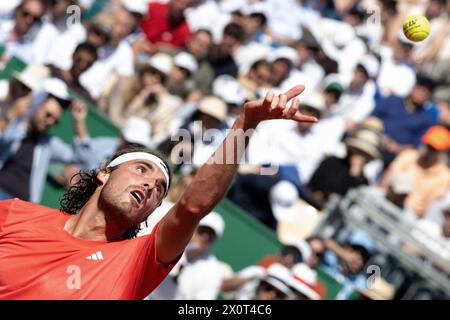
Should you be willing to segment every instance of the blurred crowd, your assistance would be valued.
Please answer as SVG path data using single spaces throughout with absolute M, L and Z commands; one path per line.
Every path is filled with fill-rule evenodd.
M 227 229 L 221 216 L 214 212 L 202 220 L 179 264 L 149 299 L 326 299 L 328 290 L 319 277 L 319 270 L 342 284 L 336 299 L 348 299 L 357 291 L 360 298 L 378 299 L 411 298 L 449 298 L 450 292 L 427 287 L 427 281 L 399 263 L 395 265 L 389 251 L 369 230 L 348 225 L 339 207 L 350 191 L 363 188 L 401 217 L 398 224 L 404 223 L 426 237 L 417 237 L 417 242 L 398 245 L 398 250 L 427 264 L 430 256 L 417 248 L 417 243 L 425 246 L 430 237 L 444 246 L 444 265 L 433 270 L 449 280 L 450 245 L 450 0 L 168 0 L 12 0 L 0 2 L 0 62 L 2 69 L 21 60 L 25 68 L 0 81 L 0 200 L 15 197 L 35 202 L 41 202 L 50 166 L 55 162 L 65 164 L 53 177 L 66 188 L 76 182 L 77 171 L 96 169 L 120 148 L 136 145 L 152 148 L 172 160 L 176 180 L 167 199 L 141 232 L 149 232 L 153 224 L 179 197 L 199 168 L 217 148 L 247 101 L 263 97 L 270 89 L 278 94 L 297 84 L 304 84 L 306 88 L 300 99 L 300 112 L 319 118 L 313 125 L 280 120 L 264 122 L 256 129 L 227 198 L 276 233 L 283 246 L 278 255 L 268 256 L 242 270 L 234 270 L 211 253 L 211 248 Z M 431 32 L 427 39 L 418 43 L 407 40 L 402 31 L 402 23 L 408 15 L 424 15 L 430 20 Z M 87 126 L 93 107 L 121 129 L 120 137 L 92 137 Z M 50 133 L 66 111 L 72 117 L 74 137 L 71 145 Z M 394 272 L 378 277 L 368 287 L 366 266 L 388 260 Z M 369 214 L 361 209 L 355 214 L 363 218 Z M 388 234 L 389 240 L 402 235 Z

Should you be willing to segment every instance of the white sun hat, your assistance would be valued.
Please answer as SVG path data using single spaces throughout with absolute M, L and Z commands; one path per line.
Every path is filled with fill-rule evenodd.
M 317 283 L 317 273 L 307 265 L 303 263 L 297 263 L 292 269 L 292 274 L 288 282 L 289 286 L 294 290 L 304 295 L 312 300 L 319 300 L 322 298 L 316 290 L 315 287 Z
M 151 127 L 148 121 L 142 118 L 136 117 L 130 117 L 124 124 L 122 130 L 122 135 L 125 140 L 130 143 L 134 143 L 142 145 L 148 148 L 152 148 L 151 131 Z
M 199 226 L 203 226 L 211 228 L 215 233 L 218 238 L 219 238 L 223 235 L 225 227 L 225 223 L 221 215 L 214 211 L 210 213 L 202 219 L 200 220 L 199 225 Z
M 227 107 L 224 101 L 221 99 L 215 96 L 207 96 L 200 100 L 200 101 L 198 105 L 198 110 L 203 113 L 208 115 L 222 122 L 226 121 L 227 113 Z
M 173 65 L 173 60 L 171 56 L 167 54 L 163 53 L 157 53 L 151 57 L 150 58 L 148 62 L 148 64 L 162 73 L 167 76 L 171 73 Z
M 198 64 L 194 56 L 188 53 L 183 51 L 174 56 L 174 64 L 179 67 L 189 70 L 190 74 L 195 74 L 198 70 Z
M 369 77 L 373 79 L 377 77 L 380 68 L 380 64 L 378 60 L 372 55 L 364 55 L 358 62 L 358 64 L 362 66 L 366 71 L 369 76 Z
M 49 77 L 50 73 L 49 69 L 43 66 L 37 65 L 28 65 L 23 71 L 19 72 L 14 72 L 12 76 L 18 80 L 32 91 L 37 91 L 41 89 L 43 84 L 43 81 Z
M 299 100 L 299 101 L 301 105 L 305 105 L 313 108 L 321 112 L 325 111 L 326 108 L 325 99 L 322 93 L 316 92 L 318 91 L 314 91 L 302 96 Z
M 124 8 L 128 11 L 133 13 L 137 13 L 142 15 L 146 15 L 148 12 L 148 0 L 122 0 L 122 4 Z
M 298 239 L 294 240 L 291 240 L 284 243 L 287 245 L 288 245 L 296 247 L 300 252 L 302 256 L 302 260 L 306 263 L 310 258 L 312 254 L 312 250 L 311 247 L 308 242 L 302 239 Z
M 291 47 L 285 46 L 283 46 L 272 51 L 272 52 L 269 57 L 269 60 L 272 62 L 282 58 L 289 60 L 295 66 L 299 64 L 299 58 L 296 50 Z
M 222 75 L 217 77 L 213 84 L 212 93 L 217 96 L 224 100 L 226 103 L 231 104 L 242 105 L 245 101 L 245 93 L 242 87 L 237 80 L 233 77 L 229 75 Z
M 292 220 L 296 217 L 298 208 L 296 205 L 296 203 L 299 198 L 299 194 L 297 189 L 293 183 L 286 181 L 280 181 L 271 188 L 269 197 L 270 197 L 271 208 L 275 218 L 279 221 L 287 221 Z
M 43 86 L 42 86 L 44 91 L 62 100 L 68 101 L 72 100 L 69 93 L 68 88 L 65 82 L 57 78 L 48 78 L 43 81 Z

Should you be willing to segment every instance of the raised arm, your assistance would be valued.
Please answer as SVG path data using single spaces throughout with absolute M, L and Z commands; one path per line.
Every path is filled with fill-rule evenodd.
M 288 102 L 299 95 L 305 88 L 300 85 L 294 87 L 285 93 L 277 96 L 270 92 L 262 99 L 246 103 L 242 112 L 237 119 L 228 135 L 217 150 L 210 158 L 198 171 L 193 181 L 187 188 L 179 200 L 161 221 L 158 230 L 156 246 L 157 246 L 157 258 L 162 263 L 170 263 L 180 255 L 190 240 L 200 220 L 212 210 L 222 199 L 225 195 L 238 168 L 238 165 L 248 143 L 248 139 L 241 145 L 237 142 L 242 140 L 244 133 L 248 130 L 254 129 L 261 121 L 273 119 L 290 119 L 302 122 L 317 122 L 316 118 L 303 115 L 298 111 L 298 100 L 294 99 L 290 107 L 286 106 Z

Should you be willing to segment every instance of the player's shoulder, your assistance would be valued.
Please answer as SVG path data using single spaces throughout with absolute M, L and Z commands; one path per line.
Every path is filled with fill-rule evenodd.
M 55 210 L 39 204 L 38 204 L 22 200 L 17 198 L 13 198 L 8 200 L 0 201 L 0 208 L 12 210 L 16 212 L 40 212 L 50 210 Z

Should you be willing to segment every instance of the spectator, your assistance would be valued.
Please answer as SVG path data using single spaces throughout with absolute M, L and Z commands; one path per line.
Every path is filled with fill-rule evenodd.
M 66 86 L 58 80 L 52 78 L 46 82 L 46 92 L 37 96 L 32 103 L 30 112 L 32 116 L 28 119 L 18 119 L 8 124 L 6 128 L 0 137 L 0 180 L 1 200 L 16 197 L 38 203 L 41 199 L 46 178 L 48 165 L 53 160 L 67 163 L 77 162 L 78 158 L 73 149 L 59 138 L 51 136 L 47 131 L 57 123 L 64 110 L 70 104 Z M 75 123 L 75 129 L 78 125 L 76 114 L 83 111 L 84 105 L 75 102 L 72 106 L 72 113 Z
M 50 46 L 48 50 L 45 54 L 44 64 L 53 65 L 61 69 L 66 70 L 71 68 L 73 60 L 73 54 L 76 48 L 81 43 L 86 42 L 97 48 L 99 56 L 103 54 L 103 51 L 106 45 L 111 40 L 111 25 L 104 22 L 100 18 L 86 23 L 86 27 L 82 24 L 74 24 L 64 32 L 53 38 Z
M 450 133 L 448 129 L 440 126 L 434 126 L 428 130 L 422 139 L 424 145 L 418 150 L 411 149 L 403 151 L 397 156 L 384 174 L 381 186 L 386 189 L 388 181 L 395 172 L 407 172 L 411 174 L 413 178 L 413 189 L 406 200 L 406 206 L 413 211 L 417 218 L 421 218 L 432 202 L 437 200 L 445 195 L 450 186 L 450 172 L 447 165 L 448 159 L 448 150 L 450 150 Z
M 182 51 L 175 55 L 173 61 L 174 66 L 167 84 L 167 88 L 171 94 L 176 95 L 184 99 L 186 99 L 194 87 L 194 83 L 192 81 L 192 77 L 198 70 L 198 64 L 195 58 L 190 54 L 186 52 Z
M 359 230 L 354 230 L 349 236 L 346 241 L 342 245 L 333 240 L 325 240 L 324 244 L 327 249 L 324 258 L 323 270 L 342 283 L 342 288 L 337 295 L 338 300 L 346 299 L 352 294 L 354 290 L 362 290 L 366 289 L 366 276 L 363 270 L 371 255 L 374 249 L 374 241 L 366 232 Z
M 388 200 L 400 209 L 407 211 L 409 216 L 410 213 L 406 206 L 406 200 L 409 195 L 413 190 L 413 179 L 410 173 L 404 172 L 395 172 L 390 178 L 390 182 L 385 193 L 385 198 Z
M 203 29 L 199 29 L 191 35 L 191 36 L 188 40 L 185 48 L 187 52 L 194 56 L 197 61 L 198 65 L 198 71 L 193 75 L 193 79 L 195 84 L 195 89 L 199 91 L 204 94 L 209 89 L 212 82 L 214 76 L 214 72 L 211 66 L 208 61 L 207 57 L 211 47 L 213 43 L 212 35 L 210 31 Z
M 129 81 L 134 74 L 134 56 L 132 47 L 127 38 L 136 27 L 138 23 L 138 19 L 135 14 L 127 9 L 123 6 L 115 6 L 111 13 L 107 12 L 103 12 L 105 21 L 111 26 L 111 35 L 109 43 L 103 49 L 100 54 L 99 58 L 91 68 L 82 75 L 80 82 L 89 92 L 94 99 L 99 99 L 102 95 L 106 97 L 110 93 L 107 89 L 112 90 L 113 86 L 108 80 L 119 84 Z
M 171 300 L 175 299 L 180 300 L 209 300 L 216 299 L 219 293 L 221 283 L 224 277 L 223 271 L 219 261 L 210 251 L 211 246 L 223 235 L 225 224 L 221 216 L 217 212 L 212 212 L 201 220 L 198 227 L 186 249 L 181 259 L 168 276 L 160 285 L 148 298 L 151 300 Z
M 287 126 L 278 122 L 267 123 L 260 128 L 255 136 L 249 147 L 249 159 L 252 164 L 262 164 L 269 163 L 275 165 L 292 166 L 296 167 L 297 175 L 296 179 L 302 184 L 307 183 L 318 166 L 325 156 L 335 149 L 344 131 L 344 124 L 342 120 L 338 118 L 329 118 L 314 124 L 292 124 L 292 126 Z M 316 91 L 303 96 L 301 100 L 299 109 L 304 113 L 314 116 L 320 120 L 326 113 L 326 108 L 324 96 Z M 272 154 L 268 155 L 264 152 L 265 146 L 270 144 L 276 151 Z M 279 133 L 275 138 L 271 133 L 276 127 Z M 329 132 L 334 132 L 333 137 L 330 137 Z
M 0 58 L 7 61 L 10 57 L 15 56 L 21 59 L 27 63 L 33 63 L 33 58 L 32 45 L 34 40 L 33 27 L 38 27 L 45 12 L 46 8 L 44 4 L 41 0 L 24 0 L 14 9 L 14 20 L 2 20 L 0 23 L 0 43 L 5 44 L 5 51 Z
M 198 103 L 197 111 L 193 114 L 191 119 L 187 121 L 185 127 L 191 132 L 193 139 L 191 146 L 186 149 L 192 149 L 192 162 L 195 167 L 199 166 L 205 162 L 215 149 L 223 140 L 226 127 L 227 106 L 220 98 L 213 96 L 207 96 Z M 212 136 L 207 135 L 214 131 L 207 132 L 210 130 L 215 130 L 216 135 Z
M 341 83 L 336 74 L 329 74 L 323 81 L 323 91 L 327 113 L 323 116 L 326 117 L 332 116 L 331 111 L 335 109 L 339 102 L 341 97 L 344 92 L 344 88 Z
M 227 116 L 226 123 L 230 128 L 241 110 L 246 100 L 244 91 L 239 82 L 234 78 L 230 76 L 226 75 L 221 76 L 217 77 L 213 84 L 212 93 L 222 99 L 227 105 Z
M 296 241 L 291 243 L 283 245 L 278 255 L 269 255 L 264 257 L 255 265 L 248 266 L 240 271 L 233 277 L 223 280 L 221 287 L 221 292 L 230 293 L 234 299 L 241 300 L 250 300 L 261 281 L 271 276 L 271 271 L 278 269 L 276 268 L 287 270 L 289 271 L 295 265 L 304 261 L 304 256 L 307 260 L 311 250 L 305 242 L 300 241 Z
M 413 43 L 404 36 L 403 32 L 401 32 L 393 48 L 386 46 L 380 49 L 381 60 L 380 71 L 377 81 L 377 85 L 382 97 L 387 97 L 392 95 L 405 98 L 410 94 L 416 80 L 415 71 L 409 62 L 409 58 L 413 48 Z
M 240 75 L 247 73 L 251 65 L 256 61 L 265 58 L 270 53 L 271 49 L 270 46 L 261 38 L 264 38 L 263 33 L 266 27 L 266 16 L 263 9 L 256 6 L 248 6 L 249 9 L 244 8 L 239 11 L 242 15 L 239 19 L 234 19 L 231 21 L 238 23 L 243 27 L 244 33 L 241 44 L 234 53 L 234 58 L 238 67 Z
M 282 47 L 273 51 L 271 58 L 272 64 L 272 75 L 271 80 L 273 86 L 278 88 L 281 90 L 290 84 L 286 82 L 288 82 L 292 72 L 295 68 L 298 62 L 298 58 L 297 54 L 295 50 L 289 47 Z
M 247 100 L 253 99 L 259 97 L 259 89 L 267 89 L 271 87 L 270 79 L 272 72 L 272 65 L 268 61 L 264 60 L 258 60 L 252 64 L 248 73 L 238 78 L 238 81 L 245 92 L 245 96 Z
M 44 64 L 53 42 L 61 34 L 63 34 L 77 22 L 76 20 L 71 21 L 68 17 L 69 7 L 74 6 L 80 8 L 78 0 L 59 0 L 61 1 L 52 0 L 47 2 L 49 7 L 48 14 L 48 19 L 46 19 L 36 36 L 32 47 L 33 53 L 32 63 L 37 64 Z
M 359 130 L 355 132 L 353 137 L 346 138 L 345 143 L 347 151 L 347 156 L 343 159 L 333 156 L 327 158 L 323 160 L 314 173 L 308 185 L 308 194 L 307 199 L 315 206 L 322 208 L 330 199 L 334 199 L 338 196 L 344 196 L 349 189 L 362 185 L 367 185 L 368 181 L 364 174 L 364 167 L 369 161 L 380 157 L 380 137 L 375 133 L 368 130 Z
M 8 84 L 7 95 L 3 101 L 0 101 L 0 132 L 3 130 L 7 123 L 8 123 L 15 119 L 25 116 L 32 98 L 32 94 L 40 90 L 42 83 L 48 76 L 48 70 L 44 67 L 33 65 L 29 65 L 21 72 L 14 72 L 12 79 Z
M 314 29 L 311 29 L 319 39 L 322 39 L 321 44 L 321 48 L 327 57 L 337 62 L 339 73 L 346 78 L 351 77 L 354 70 L 361 59 L 367 52 L 367 47 L 363 40 L 356 35 L 356 30 L 347 23 L 326 19 L 322 19 L 323 28 L 329 28 L 330 30 L 322 35 L 318 35 Z
M 132 91 L 128 93 L 131 99 L 122 115 L 122 119 L 132 116 L 138 116 L 147 119 L 151 124 L 154 138 L 158 141 L 165 139 L 170 132 L 169 128 L 171 120 L 180 109 L 182 105 L 182 99 L 171 94 L 166 87 L 167 82 L 173 69 L 173 60 L 168 54 L 158 53 L 150 58 L 147 65 L 140 71 L 138 87 L 138 91 Z
M 274 264 L 269 268 L 265 277 L 260 280 L 255 290 L 253 300 L 293 300 L 295 297 L 295 295 L 291 288 L 286 284 L 287 280 L 290 276 L 290 271 L 286 268 L 279 264 Z
M 312 85 L 315 87 L 323 78 L 325 73 L 323 69 L 317 62 L 316 58 L 318 54 L 319 49 L 319 45 L 316 40 L 312 34 L 308 34 L 308 36 L 305 35 L 305 37 L 297 42 L 294 47 L 296 49 L 299 59 L 299 68 L 310 78 L 312 78 Z
M 98 57 L 97 51 L 96 47 L 89 43 L 85 42 L 78 45 L 73 54 L 72 61 L 72 67 L 68 70 L 64 70 L 52 65 L 49 66 L 51 76 L 63 80 L 74 92 L 90 102 L 93 103 L 95 102 L 88 91 L 80 82 L 80 78 L 83 73 L 87 70 L 94 64 Z
M 435 83 L 427 78 L 420 76 L 412 90 L 411 94 L 405 99 L 395 96 L 391 96 L 378 101 L 372 113 L 372 115 L 382 120 L 385 129 L 386 139 L 385 150 L 383 153 L 383 158 L 386 168 L 396 155 L 407 148 L 420 146 L 420 140 L 423 135 L 434 123 L 433 118 L 425 108 L 426 103 L 430 100 Z
M 375 105 L 375 100 L 376 86 L 373 80 L 377 77 L 379 66 L 378 60 L 372 56 L 364 56 L 359 61 L 353 74 L 353 78 L 348 87 L 341 97 L 339 103 L 332 111 L 333 114 L 343 117 L 347 125 L 347 131 L 351 131 L 358 124 L 367 118 L 371 113 Z
M 233 57 L 235 52 L 239 47 L 241 45 L 244 34 L 244 31 L 241 25 L 231 22 L 225 26 L 223 32 L 223 36 L 222 40 L 219 44 L 215 44 L 212 48 L 209 55 L 208 59 L 214 71 L 214 78 L 224 74 L 227 74 L 234 77 L 238 77 L 238 67 Z
M 306 239 L 306 240 L 309 245 L 311 249 L 311 254 L 309 258 L 304 261 L 310 268 L 315 269 L 322 263 L 323 257 L 326 249 L 324 245 L 323 239 L 317 236 L 313 236 Z

